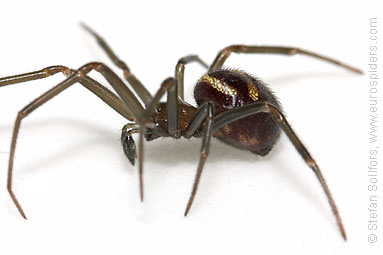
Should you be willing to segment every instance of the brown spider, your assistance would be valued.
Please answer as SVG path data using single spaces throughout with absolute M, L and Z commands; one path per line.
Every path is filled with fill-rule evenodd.
M 242 71 L 222 68 L 225 61 L 232 53 L 265 53 L 290 55 L 299 54 L 315 57 L 361 74 L 360 70 L 330 58 L 305 50 L 289 47 L 234 45 L 225 48 L 219 52 L 213 63 L 209 66 L 196 55 L 189 55 L 179 59 L 175 71 L 175 76 L 165 79 L 154 98 L 141 83 L 130 71 L 126 64 L 118 58 L 102 38 L 87 26 L 82 24 L 85 29 L 95 37 L 99 44 L 109 57 L 123 72 L 124 76 L 146 108 L 146 110 L 134 94 L 116 74 L 108 67 L 102 63 L 94 62 L 89 63 L 75 70 L 62 66 L 51 66 L 38 71 L 0 78 L 0 86 L 4 86 L 48 77 L 60 72 L 66 76 L 65 80 L 46 92 L 19 111 L 15 123 L 10 151 L 7 188 L 14 203 L 22 216 L 26 219 L 26 215 L 12 190 L 12 181 L 13 165 L 16 143 L 21 121 L 33 111 L 58 94 L 75 83 L 79 82 L 122 116 L 132 122 L 123 126 L 121 138 L 123 149 L 130 162 L 134 165 L 136 156 L 136 146 L 131 134 L 139 133 L 139 186 L 141 202 L 143 199 L 143 138 L 149 141 L 161 137 L 185 138 L 198 137 L 203 138 L 199 164 L 191 194 L 185 212 L 186 217 L 191 207 L 209 150 L 210 139 L 213 136 L 235 147 L 263 156 L 269 152 L 280 136 L 280 127 L 284 131 L 307 164 L 314 172 L 323 188 L 334 214 L 342 236 L 346 241 L 346 234 L 335 203 L 319 168 L 315 161 L 295 133 L 287 121 L 281 109 L 281 105 L 267 86 L 260 80 Z M 209 70 L 203 75 L 197 83 L 194 90 L 194 94 L 198 107 L 193 106 L 184 101 L 183 90 L 184 71 L 185 65 L 192 62 L 197 62 Z M 117 95 L 87 75 L 93 70 L 99 72 L 115 90 Z M 167 102 L 160 102 L 161 97 L 167 92 Z

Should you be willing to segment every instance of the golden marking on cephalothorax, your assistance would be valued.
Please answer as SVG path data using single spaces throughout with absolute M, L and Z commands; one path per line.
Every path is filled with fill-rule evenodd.
M 220 92 L 226 95 L 235 96 L 238 94 L 237 90 L 224 82 L 216 78 L 212 77 L 207 74 L 204 74 L 199 81 L 200 82 L 206 82 L 211 86 Z
M 250 97 L 253 101 L 257 101 L 258 99 L 258 90 L 253 84 L 249 83 L 248 84 L 248 92 Z

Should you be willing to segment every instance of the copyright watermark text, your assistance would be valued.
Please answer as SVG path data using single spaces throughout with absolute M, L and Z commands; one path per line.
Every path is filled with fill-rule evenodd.
M 377 234 L 378 228 L 378 201 L 379 197 L 378 192 L 379 171 L 380 167 L 379 162 L 380 153 L 378 142 L 380 137 L 378 135 L 379 119 L 378 115 L 379 109 L 378 100 L 378 93 L 380 81 L 378 72 L 379 68 L 378 62 L 379 58 L 378 51 L 379 48 L 378 43 L 379 36 L 378 35 L 378 18 L 370 18 L 369 23 L 369 52 L 368 71 L 369 93 L 369 154 L 367 170 L 368 184 L 367 188 L 368 192 L 368 227 L 367 225 L 368 233 L 368 237 L 367 239 L 369 243 L 378 243 L 378 238 Z

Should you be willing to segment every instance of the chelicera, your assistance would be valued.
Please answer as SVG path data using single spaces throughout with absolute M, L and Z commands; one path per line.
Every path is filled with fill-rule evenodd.
M 230 145 L 263 156 L 269 152 L 277 141 L 282 129 L 318 179 L 327 197 L 343 238 L 346 240 L 346 234 L 338 210 L 327 185 L 317 164 L 295 133 L 287 121 L 280 104 L 269 88 L 262 81 L 247 73 L 236 69 L 223 68 L 224 63 L 231 53 L 278 54 L 291 55 L 300 54 L 309 56 L 329 62 L 360 74 L 360 70 L 330 58 L 308 51 L 297 48 L 289 47 L 234 45 L 227 47 L 220 51 L 211 65 L 207 65 L 196 55 L 190 55 L 180 58 L 176 66 L 175 76 L 165 79 L 156 94 L 152 96 L 136 77 L 131 72 L 127 65 L 118 58 L 102 38 L 86 25 L 82 24 L 85 29 L 96 38 L 99 44 L 116 66 L 123 70 L 124 79 L 129 83 L 136 95 L 126 85 L 111 69 L 102 63 L 92 62 L 84 65 L 76 70 L 63 66 L 50 66 L 38 71 L 0 78 L 0 86 L 4 86 L 44 78 L 61 72 L 66 76 L 65 80 L 46 92 L 19 111 L 16 118 L 10 151 L 8 174 L 8 191 L 14 203 L 22 216 L 26 219 L 26 216 L 12 189 L 12 182 L 13 164 L 17 139 L 20 127 L 21 121 L 37 108 L 64 90 L 77 82 L 84 86 L 130 122 L 122 128 L 121 140 L 124 152 L 133 166 L 138 154 L 139 176 L 139 187 L 141 202 L 143 198 L 143 144 L 144 138 L 148 141 L 161 137 L 185 138 L 202 137 L 202 145 L 198 167 L 192 191 L 185 212 L 185 217 L 190 210 L 209 151 L 211 137 L 213 136 Z M 197 108 L 184 101 L 184 74 L 185 66 L 193 61 L 207 68 L 207 72 L 200 78 L 195 87 L 194 92 Z M 87 75 L 93 70 L 99 72 L 113 88 L 114 93 Z M 138 153 L 132 134 L 139 133 Z M 167 92 L 167 102 L 160 102 L 160 99 Z

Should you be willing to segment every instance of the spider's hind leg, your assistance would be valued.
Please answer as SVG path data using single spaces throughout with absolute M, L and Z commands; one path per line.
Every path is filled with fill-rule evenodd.
M 294 47 L 268 46 L 264 45 L 262 46 L 250 45 L 232 45 L 227 47 L 220 51 L 213 62 L 209 68 L 209 70 L 217 69 L 221 68 L 228 57 L 230 56 L 232 52 L 236 53 L 257 54 L 279 54 L 291 56 L 294 55 L 299 54 L 312 57 L 328 62 L 346 69 L 353 72 L 361 74 L 362 72 L 361 70 L 332 58 L 318 54 L 313 52 L 298 48 Z
M 338 227 L 344 240 L 347 239 L 344 227 L 338 210 L 334 200 L 331 194 L 327 184 L 321 172 L 319 167 L 314 159 L 293 130 L 287 120 L 282 111 L 275 106 L 266 102 L 261 103 L 257 103 L 246 105 L 223 112 L 217 115 L 213 124 L 213 133 L 217 132 L 221 127 L 225 125 L 245 117 L 261 112 L 266 112 L 271 114 L 278 124 L 284 131 L 298 152 L 302 157 L 306 163 L 308 167 L 310 167 L 316 176 L 321 185 L 324 192 L 327 197 L 329 203 L 337 222 Z

